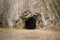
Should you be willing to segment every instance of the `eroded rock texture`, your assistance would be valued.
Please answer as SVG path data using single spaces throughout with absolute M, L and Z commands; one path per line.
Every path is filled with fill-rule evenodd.
M 0 8 L 1 12 L 0 10 L 0 15 L 2 15 L 1 18 L 2 16 L 1 21 L 3 24 L 4 25 L 5 24 L 9 26 L 10 27 L 19 26 L 20 27 L 24 27 L 25 25 L 25 21 L 29 19 L 31 17 L 33 17 L 36 21 L 36 25 L 37 27 L 35 28 L 41 28 L 47 26 L 48 28 L 48 26 L 52 27 L 50 26 L 55 26 L 60 24 L 60 0 L 0 0 L 1 3 L 0 6 L 1 4 Z

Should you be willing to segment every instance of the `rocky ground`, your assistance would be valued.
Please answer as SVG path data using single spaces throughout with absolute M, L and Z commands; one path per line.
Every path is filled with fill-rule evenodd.
M 2 32 L 0 32 L 0 40 L 60 40 L 60 31 L 45 30 L 39 29 L 33 30 L 29 30 L 23 29 L 25 30 L 20 30 L 10 29 L 10 30 Z

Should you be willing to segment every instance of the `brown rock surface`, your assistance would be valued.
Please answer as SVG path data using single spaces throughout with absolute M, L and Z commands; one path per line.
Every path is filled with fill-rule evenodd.
M 0 17 L 1 15 L 0 20 L 1 18 L 0 22 L 1 21 L 4 27 L 6 25 L 10 27 L 10 28 L 16 26 L 24 27 L 25 25 L 25 21 L 31 17 L 35 18 L 36 22 L 37 29 L 38 28 L 39 28 L 47 26 L 51 26 L 51 27 L 56 25 L 60 25 L 60 0 L 0 0 Z M 18 23 L 18 21 L 19 21 L 19 22 Z M 19 24 L 20 24 L 20 25 L 19 26 Z

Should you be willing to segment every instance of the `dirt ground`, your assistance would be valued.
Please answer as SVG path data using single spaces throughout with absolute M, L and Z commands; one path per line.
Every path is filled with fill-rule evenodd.
M 60 40 L 60 31 L 45 30 L 40 29 L 36 30 L 38 29 L 34 30 L 29 30 L 23 29 L 25 30 L 20 30 L 10 29 L 10 30 L 2 32 L 0 32 L 0 40 Z

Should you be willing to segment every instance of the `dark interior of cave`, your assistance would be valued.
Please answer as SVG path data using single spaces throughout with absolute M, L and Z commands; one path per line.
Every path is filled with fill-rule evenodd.
M 1 21 L 0 23 L 0 27 L 3 27 L 3 25 Z
M 25 27 L 23 28 L 30 29 L 35 29 L 36 27 L 36 19 L 33 17 L 28 18 L 25 22 Z

